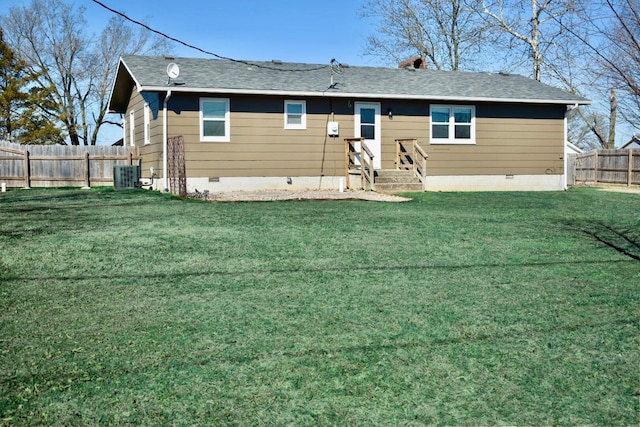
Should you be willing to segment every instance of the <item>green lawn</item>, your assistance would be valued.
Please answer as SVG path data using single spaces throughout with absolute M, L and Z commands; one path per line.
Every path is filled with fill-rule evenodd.
M 0 193 L 0 424 L 5 425 L 179 425 L 474 425 L 639 425 L 640 384 L 640 196 L 587 189 L 536 193 L 422 193 L 406 204 L 353 201 L 309 201 L 222 203 L 183 201 L 153 192 L 94 190 L 34 190 Z

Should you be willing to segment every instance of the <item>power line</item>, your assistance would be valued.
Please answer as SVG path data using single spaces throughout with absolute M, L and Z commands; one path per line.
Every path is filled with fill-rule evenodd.
M 97 0 L 91 0 L 95 3 L 107 10 L 125 19 L 126 20 L 144 28 L 149 31 L 167 39 L 210 56 L 220 59 L 243 64 L 254 67 L 276 71 L 287 72 L 304 72 L 315 71 L 331 67 L 329 66 L 320 66 L 311 68 L 299 69 L 286 69 L 268 66 L 247 61 L 239 60 L 223 56 L 190 44 L 176 38 L 172 37 L 167 34 L 160 31 L 156 30 L 141 22 L 131 18 L 125 14 L 112 8 Z

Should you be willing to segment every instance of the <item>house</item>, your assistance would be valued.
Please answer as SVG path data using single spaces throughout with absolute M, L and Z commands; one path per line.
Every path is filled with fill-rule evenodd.
M 633 137 L 627 142 L 620 147 L 618 148 L 623 149 L 640 149 L 640 137 L 635 135 L 633 135 Z
M 142 156 L 143 177 L 155 174 L 162 182 L 162 188 L 168 188 L 173 173 L 172 158 L 184 159 L 182 170 L 188 191 L 220 191 L 274 189 L 338 189 L 355 169 L 369 169 L 360 157 L 361 140 L 371 153 L 374 175 L 400 167 L 399 152 L 405 152 L 400 141 L 413 139 L 418 151 L 428 155 L 423 190 L 558 190 L 566 188 L 566 113 L 569 108 L 590 103 L 586 99 L 521 76 L 501 73 L 451 72 L 412 68 L 352 67 L 333 62 L 324 65 L 189 58 L 123 56 L 120 60 L 109 101 L 109 111 L 123 115 L 124 143 L 138 147 Z M 168 140 L 181 135 L 180 144 L 169 146 Z M 358 186 L 359 181 L 351 180 L 349 186 Z M 359 151 L 354 156 L 346 147 Z

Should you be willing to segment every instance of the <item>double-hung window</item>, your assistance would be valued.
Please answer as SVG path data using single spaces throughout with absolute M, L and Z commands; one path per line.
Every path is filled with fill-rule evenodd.
M 431 144 L 475 144 L 475 106 L 432 105 L 430 113 L 431 119 Z
M 201 141 L 208 142 L 230 142 L 230 120 L 229 99 L 223 98 L 200 98 L 200 135 Z
M 144 106 L 144 143 L 145 145 L 150 144 L 150 113 L 150 109 L 149 105 L 145 103 Z
M 285 114 L 284 121 L 285 119 L 284 125 L 285 129 L 306 129 L 306 101 L 302 100 L 301 101 L 291 100 L 285 100 L 284 103 Z

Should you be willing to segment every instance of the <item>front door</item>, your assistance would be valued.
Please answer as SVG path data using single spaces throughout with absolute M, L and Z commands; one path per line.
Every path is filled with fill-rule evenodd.
M 380 103 L 355 102 L 355 123 L 354 136 L 358 138 L 361 137 L 365 138 L 364 142 L 374 155 L 374 169 L 381 169 L 381 130 Z

